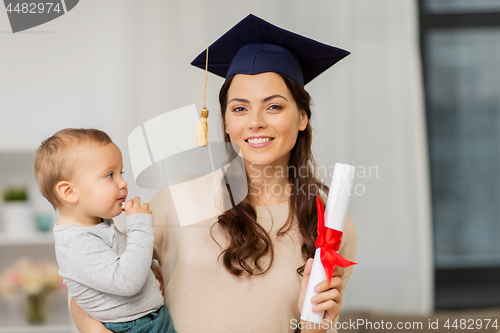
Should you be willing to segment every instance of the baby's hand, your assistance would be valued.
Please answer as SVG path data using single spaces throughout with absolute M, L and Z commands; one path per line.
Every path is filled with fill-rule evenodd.
M 131 199 L 126 202 L 125 203 L 123 208 L 126 212 L 126 216 L 129 216 L 135 214 L 152 214 L 152 213 L 149 209 L 149 204 L 145 203 L 141 206 L 139 197 L 135 197 L 134 199 Z

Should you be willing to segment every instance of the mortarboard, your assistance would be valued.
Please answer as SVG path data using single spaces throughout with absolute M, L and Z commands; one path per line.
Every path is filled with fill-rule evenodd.
M 276 72 L 286 75 L 303 86 L 350 53 L 345 50 L 324 44 L 314 40 L 280 28 L 254 15 L 250 14 L 229 30 L 192 61 L 192 65 L 226 78 L 234 74 L 244 74 L 253 75 L 266 72 Z M 208 129 L 205 122 L 209 111 L 204 106 L 201 117 L 199 130 L 197 130 L 197 145 L 201 146 L 206 145 Z M 208 50 L 210 50 L 210 60 L 208 60 Z
M 228 31 L 210 46 L 210 59 L 208 63 L 208 71 L 225 78 L 235 74 L 257 74 L 265 72 L 278 72 L 288 76 L 303 86 L 312 80 L 334 64 L 349 54 L 346 50 L 327 45 L 314 40 L 280 28 L 268 22 L 250 14 Z M 206 49 L 190 64 L 205 69 L 206 63 Z

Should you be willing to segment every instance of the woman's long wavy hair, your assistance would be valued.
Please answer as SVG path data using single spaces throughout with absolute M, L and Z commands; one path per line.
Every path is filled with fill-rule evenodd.
M 309 258 L 314 256 L 317 233 L 317 223 L 316 196 L 310 194 L 313 189 L 318 195 L 321 190 L 324 194 L 328 194 L 328 186 L 318 179 L 317 167 L 311 152 L 312 136 L 312 129 L 310 124 L 311 114 L 310 106 L 311 98 L 307 91 L 287 76 L 280 74 L 298 106 L 298 109 L 306 111 L 309 120 L 304 131 L 299 131 L 296 143 L 291 152 L 289 163 L 289 168 L 288 179 L 291 186 L 291 194 L 289 204 L 289 215 L 287 221 L 277 232 L 277 236 L 283 236 L 290 230 L 292 223 L 296 222 L 303 240 L 301 251 L 305 262 Z M 223 263 L 227 270 L 236 276 L 240 276 L 245 272 L 251 275 L 261 275 L 268 271 L 272 264 L 274 256 L 272 239 L 268 232 L 257 223 L 257 213 L 250 203 L 249 193 L 239 200 L 237 204 L 231 199 L 233 208 L 218 217 L 218 224 L 226 233 L 229 244 L 221 253 Z M 224 141 L 230 143 L 230 138 L 225 129 L 225 117 L 227 106 L 227 93 L 234 76 L 230 76 L 225 82 L 221 88 L 219 96 L 224 136 Z M 241 194 L 232 192 L 226 178 L 226 185 L 230 198 L 236 197 Z M 305 264 L 296 269 L 298 273 L 302 275 Z M 237 155 L 233 150 L 230 154 L 230 159 Z M 307 170 L 305 177 L 301 170 Z M 248 177 L 244 177 L 248 184 Z

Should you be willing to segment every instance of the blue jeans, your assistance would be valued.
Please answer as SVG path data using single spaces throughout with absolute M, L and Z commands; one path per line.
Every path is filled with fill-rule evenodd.
M 165 304 L 160 309 L 135 320 L 127 322 L 116 323 L 108 322 L 103 325 L 109 330 L 116 333 L 177 333 L 174 328 L 171 317 Z

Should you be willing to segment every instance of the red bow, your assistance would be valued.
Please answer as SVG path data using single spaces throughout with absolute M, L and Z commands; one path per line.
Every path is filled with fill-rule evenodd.
M 338 253 L 341 244 L 343 232 L 326 227 L 324 221 L 324 207 L 319 195 L 317 195 L 316 199 L 318 220 L 318 224 L 317 228 L 318 234 L 315 244 L 316 248 L 321 248 L 321 261 L 327 277 L 329 285 L 331 283 L 331 279 L 333 276 L 335 266 L 348 267 L 357 263 L 348 260 Z

